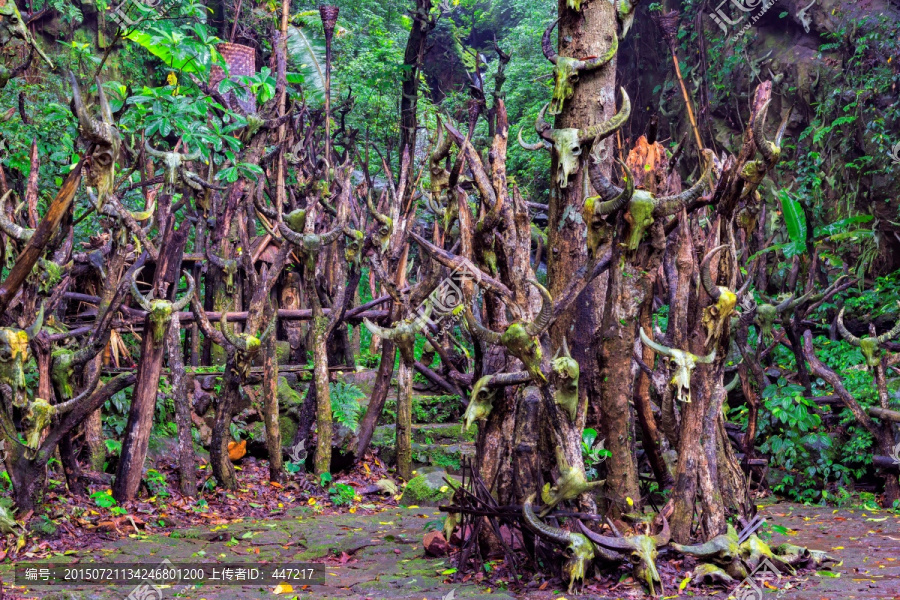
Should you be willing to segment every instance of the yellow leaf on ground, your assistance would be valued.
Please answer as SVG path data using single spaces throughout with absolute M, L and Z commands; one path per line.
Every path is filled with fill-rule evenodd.
M 291 585 L 283 583 L 279 583 L 273 591 L 273 594 L 284 594 L 293 592 L 293 589 Z

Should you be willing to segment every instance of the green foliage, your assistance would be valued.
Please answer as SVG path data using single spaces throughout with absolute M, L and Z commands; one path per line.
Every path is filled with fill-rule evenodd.
M 151 496 L 163 498 L 170 496 L 165 475 L 154 469 L 149 469 L 144 479 L 148 487 Z
M 346 484 L 336 483 L 328 491 L 332 503 L 336 506 L 350 505 L 354 500 L 356 493 L 354 488 Z
M 359 418 L 362 412 L 362 408 L 359 401 L 366 395 L 355 385 L 338 381 L 330 383 L 330 391 L 333 419 L 337 422 L 347 427 L 355 432 L 359 426 Z
M 603 441 L 597 442 L 598 432 L 592 428 L 587 428 L 583 431 L 581 444 L 582 450 L 582 454 L 585 466 L 585 474 L 589 482 L 595 480 L 598 475 L 598 466 L 611 456 L 611 452 L 605 449 Z
M 102 508 L 108 508 L 116 506 L 117 502 L 108 491 L 97 491 L 90 495 L 90 498 L 94 500 L 95 505 Z

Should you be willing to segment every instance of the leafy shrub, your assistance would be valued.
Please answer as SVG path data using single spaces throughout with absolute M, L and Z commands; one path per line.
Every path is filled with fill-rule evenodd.
M 356 385 L 338 381 L 330 383 L 330 389 L 333 419 L 339 423 L 354 431 L 358 430 L 360 414 L 362 410 L 359 400 L 366 396 Z
M 92 493 L 89 497 L 94 501 L 95 505 L 101 508 L 110 508 L 116 506 L 117 502 L 112 496 L 109 491 L 101 491 L 103 490 Z
M 347 484 L 338 483 L 333 485 L 328 491 L 332 503 L 336 506 L 348 505 L 352 503 L 356 495 L 355 489 Z

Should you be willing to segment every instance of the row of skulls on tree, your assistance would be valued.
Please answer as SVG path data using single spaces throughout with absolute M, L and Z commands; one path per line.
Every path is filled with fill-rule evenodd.
M 365 323 L 371 331 L 399 348 L 406 385 L 416 361 L 414 346 L 417 335 L 425 333 L 434 352 L 451 357 L 431 328 L 429 304 L 423 317 L 414 310 L 449 270 L 469 269 L 486 292 L 480 318 L 475 315 L 472 288 L 466 288 L 465 324 L 485 363 L 495 362 L 500 349 L 503 365 L 522 367 L 484 375 L 476 365 L 477 378 L 450 359 L 449 379 L 471 388 L 465 419 L 467 426 L 490 419 L 503 387 L 526 384 L 537 388 L 548 414 L 557 476 L 540 490 L 544 517 L 561 502 L 574 501 L 602 484 L 587 481 L 579 443 L 579 366 L 563 344 L 549 360 L 547 330 L 595 277 L 612 266 L 609 249 L 617 223 L 627 222 L 627 232 L 614 241 L 631 254 L 670 225 L 669 217 L 707 205 L 702 195 L 715 180 L 713 196 L 738 181 L 756 183 L 778 161 L 784 125 L 773 142 L 764 137 L 766 104 L 754 120 L 751 140 L 764 159 L 746 162 L 738 177 L 730 179 L 729 161 L 702 151 L 706 166 L 697 183 L 684 192 L 664 196 L 639 188 L 628 161 L 622 162 L 624 185 L 616 186 L 593 165 L 587 169 L 597 196 L 584 195 L 582 212 L 591 262 L 556 299 L 536 280 L 530 258 L 533 229 L 526 201 L 506 180 L 505 157 L 508 124 L 501 100 L 496 105 L 496 137 L 485 161 L 469 139 L 448 122 L 441 127 L 429 162 L 431 189 L 426 199 L 436 217 L 429 242 L 415 213 L 419 196 L 407 154 L 403 157 L 399 182 L 389 182 L 378 204 L 367 187 L 351 188 L 349 162 L 317 161 L 301 143 L 287 159 L 303 170 L 311 203 L 294 203 L 288 212 L 277 202 L 268 205 L 256 190 L 242 197 L 244 210 L 257 216 L 270 237 L 283 241 L 279 259 L 264 277 L 249 257 L 249 239 L 242 239 L 240 254 L 228 258 L 207 246 L 207 257 L 233 285 L 239 271 L 258 288 L 272 284 L 290 252 L 299 252 L 315 313 L 319 295 L 313 286 L 318 258 L 339 242 L 357 282 L 362 257 L 399 309 L 391 324 Z M 25 429 L 17 461 L 50 456 L 43 444 L 50 421 L 102 399 L 99 369 L 92 370 L 76 395 L 72 377 L 106 347 L 126 288 L 150 318 L 152 339 L 161 342 L 172 319 L 190 305 L 206 334 L 228 350 L 229 367 L 238 383 L 247 376 L 250 362 L 273 331 L 274 319 L 237 335 L 222 321 L 218 330 L 208 323 L 196 297 L 196 282 L 187 275 L 188 287 L 179 300 L 168 300 L 161 289 L 143 295 L 134 283 L 141 269 L 137 256 L 159 257 L 164 248 L 150 237 L 158 215 L 152 202 L 141 213 L 125 209 L 117 194 L 116 168 L 124 143 L 98 81 L 99 119 L 84 103 L 74 76 L 70 76 L 75 114 L 90 151 L 86 179 L 93 210 L 115 222 L 110 242 L 131 250 L 121 255 L 122 266 L 131 263 L 124 277 L 111 282 L 106 306 L 79 350 L 67 345 L 47 353 L 57 403 L 39 397 L 27 400 L 24 372 L 30 345 L 39 335 L 45 308 L 58 302 L 65 278 L 66 252 L 40 263 L 34 281 L 19 301 L 21 315 L 38 315 L 30 328 L 8 327 L 0 330 L 0 383 L 6 400 L 3 425 L 8 433 Z M 703 312 L 706 355 L 663 345 L 641 327 L 640 339 L 668 360 L 660 364 L 672 393 L 685 404 L 691 402 L 692 375 L 697 365 L 713 363 L 730 330 L 751 319 L 764 337 L 769 337 L 776 319 L 835 289 L 753 305 L 739 316 L 735 308 L 748 304 L 749 276 L 743 285 L 717 285 L 711 265 L 718 256 L 738 257 L 733 242 L 711 248 L 700 265 L 699 283 L 713 302 Z M 655 593 L 661 581 L 655 566 L 656 550 L 670 541 L 665 517 L 659 534 L 609 538 L 589 529 L 570 531 L 542 523 L 526 500 L 522 519 L 541 537 L 567 546 L 564 572 L 571 588 L 584 577 L 591 560 L 632 562 L 637 577 Z M 631 105 L 623 88 L 620 110 L 611 120 L 587 129 L 553 129 L 541 114 L 535 127 L 542 140 L 532 148 L 550 148 L 558 157 L 557 185 L 564 188 L 581 163 L 581 148 L 612 136 L 629 118 Z M 194 197 L 198 203 L 223 190 L 197 173 L 197 154 L 157 150 L 146 140 L 143 151 L 163 168 L 158 179 L 164 190 Z M 772 554 L 761 542 L 747 540 L 735 550 L 734 536 L 726 534 L 700 547 L 675 547 L 717 564 L 728 577 L 740 577 L 743 569 Z M 35 232 L 0 205 L 0 227 L 9 239 L 27 246 Z M 405 289 L 404 280 L 409 241 L 417 242 L 422 268 L 416 285 Z M 826 561 L 826 557 L 790 547 L 774 552 L 786 565 Z M 230 465 L 214 442 L 212 464 L 218 480 L 228 485 Z M 854 340 L 876 361 L 877 347 L 897 332 Z M 319 333 L 326 338 L 339 320 L 340 311 L 334 309 Z M 247 125 L 265 133 L 279 126 L 278 119 Z M 593 66 L 574 61 L 563 69 L 576 72 Z M 229 403 L 221 403 L 221 422 L 230 423 Z M 481 200 L 476 214 L 468 203 L 471 191 Z M 349 206 L 358 197 L 371 215 L 367 225 L 361 205 Z M 745 197 L 739 189 L 736 198 L 753 202 L 751 184 Z M 453 145 L 460 149 L 454 165 L 448 166 Z M 49 333 L 66 339 L 63 323 Z M 99 260 L 104 271 L 113 265 Z
M 572 97 L 579 73 L 605 65 L 616 52 L 616 42 L 606 56 L 585 60 L 561 57 L 551 48 L 552 23 L 543 36 L 543 52 L 554 65 L 555 84 L 552 101 L 541 109 L 534 129 L 541 139 L 538 143 L 518 142 L 527 150 L 549 149 L 554 155 L 556 187 L 565 189 L 578 169 L 587 168 L 581 206 L 590 261 L 556 300 L 533 275 L 541 265 L 539 252 L 535 264 L 519 271 L 514 243 L 526 238 L 525 222 L 538 242 L 547 236 L 532 224 L 517 189 L 506 190 L 505 167 L 507 124 L 502 99 L 495 104 L 495 137 L 486 160 L 471 147 L 470 138 L 441 123 L 431 160 L 431 198 L 426 200 L 444 234 L 460 236 L 450 252 L 417 237 L 421 249 L 448 267 L 470 269 L 485 292 L 480 320 L 473 312 L 476 299 L 469 290 L 464 309 L 466 327 L 488 366 L 492 348 L 501 348 L 510 359 L 499 363 L 525 370 L 498 372 L 475 378 L 464 419 L 466 430 L 476 421 L 486 426 L 497 410 L 510 411 L 501 391 L 509 386 L 530 385 L 539 388 L 555 461 L 555 479 L 540 490 L 545 517 L 562 501 L 582 502 L 605 482 L 588 482 L 580 456 L 567 450 L 572 439 L 580 440 L 578 425 L 580 366 L 563 343 L 549 361 L 547 331 L 591 280 L 610 267 L 610 243 L 621 260 L 629 260 L 647 241 L 666 249 L 666 236 L 689 227 L 688 215 L 708 206 L 719 207 L 709 240 L 717 240 L 720 223 L 725 243 L 710 243 L 693 279 L 709 300 L 696 324 L 701 325 L 703 354 L 661 344 L 643 326 L 638 328 L 640 342 L 664 359 L 656 368 L 640 365 L 653 374 L 666 373 L 658 387 L 685 404 L 692 403 L 692 375 L 698 365 L 710 365 L 729 356 L 752 352 L 758 358 L 768 352 L 761 343 L 785 339 L 773 331 L 779 319 L 792 326 L 851 283 L 842 276 L 817 293 L 811 276 L 806 293 L 785 293 L 772 300 L 757 290 L 758 303 L 750 290 L 755 270 L 765 271 L 764 257 L 749 265 L 742 283 L 738 260 L 749 255 L 749 244 L 759 232 L 761 195 L 755 189 L 779 160 L 790 111 L 772 141 L 765 132 L 771 87 L 764 84 L 757 90 L 751 122 L 740 157 L 717 155 L 704 148 L 699 154 L 705 166 L 693 187 L 667 196 L 639 187 L 642 167 L 652 171 L 659 166 L 644 164 L 645 155 L 633 152 L 626 161 L 618 161 L 623 170 L 621 187 L 610 182 L 596 161 L 588 165 L 582 150 L 613 135 L 627 122 L 631 111 L 629 96 L 622 88 L 620 109 L 613 119 L 588 128 L 556 129 L 547 122 L 546 114 L 560 114 L 564 102 Z M 525 490 L 522 517 L 529 530 L 553 544 L 565 545 L 563 571 L 570 592 L 583 580 L 593 559 L 602 564 L 626 562 L 633 565 L 635 577 L 655 595 L 663 593 L 655 561 L 659 549 L 670 544 L 669 521 L 661 513 L 654 524 L 641 523 L 624 537 L 604 536 L 576 520 L 566 528 L 544 524 L 532 509 L 537 495 Z M 702 561 L 693 574 L 695 582 L 731 586 L 767 560 L 792 573 L 796 566 L 817 567 L 838 562 L 824 553 L 786 544 L 772 550 L 754 534 L 739 536 L 729 524 L 727 533 L 711 532 L 709 542 L 697 545 L 671 544 L 672 549 Z M 851 343 L 862 348 L 871 366 L 879 361 L 879 347 L 900 333 L 900 325 L 880 336 L 857 338 L 843 327 L 842 313 L 836 317 L 840 333 Z M 378 329 L 380 335 L 404 341 L 410 354 L 417 329 L 424 321 L 414 315 L 392 330 Z M 481 200 L 479 216 L 466 215 L 465 191 L 474 189 Z M 755 325 L 759 350 L 731 338 Z M 728 386 L 718 383 L 722 399 L 739 381 L 737 375 Z M 454 142 L 461 151 L 450 169 L 449 150 Z M 666 151 L 657 144 L 655 149 L 666 172 Z M 465 160 L 472 179 L 463 181 L 461 166 Z M 747 252 L 738 250 L 737 235 L 746 243 Z M 451 511 L 449 530 L 458 522 Z M 598 195 L 589 195 L 588 180 Z M 730 284 L 716 283 L 724 274 Z M 502 309 L 491 305 L 500 297 Z M 651 527 L 662 530 L 657 534 L 648 534 Z
M 75 74 L 65 75 L 72 89 L 72 106 L 85 156 L 72 176 L 72 196 L 82 181 L 88 204 L 82 211 L 70 198 L 66 209 L 83 217 L 95 213 L 100 228 L 79 253 L 74 246 L 73 214 L 49 236 L 35 234 L 42 229 L 8 190 L 0 196 L 0 230 L 8 265 L 33 261 L 32 273 L 14 295 L 0 329 L 0 390 L 6 454 L 19 506 L 31 505 L 40 494 L 43 469 L 59 442 L 114 393 L 135 383 L 135 375 L 118 376 L 107 382 L 101 376 L 105 362 L 128 351 L 121 337 L 147 319 L 145 335 L 157 346 L 165 345 L 173 322 L 195 320 L 206 337 L 224 350 L 235 396 L 277 327 L 270 300 L 286 264 L 306 275 L 308 298 L 331 300 L 330 329 L 340 322 L 354 295 L 321 289 L 324 263 L 337 257 L 346 261 L 339 288 L 354 287 L 359 280 L 362 252 L 382 251 L 392 232 L 392 219 L 376 210 L 367 183 L 355 186 L 350 182 L 352 134 L 344 130 L 345 152 L 326 158 L 321 154 L 322 111 L 294 106 L 283 118 L 246 114 L 244 162 L 262 164 L 271 175 L 281 159 L 292 168 L 285 201 L 280 203 L 267 176 L 255 182 L 242 179 L 227 187 L 221 186 L 210 163 L 197 151 L 164 149 L 139 135 L 122 136 L 100 80 L 95 81 L 96 106 L 87 103 Z M 185 287 L 179 291 L 179 274 L 166 283 L 157 272 L 149 283 L 140 279 L 147 264 L 161 265 L 177 222 L 179 232 L 194 227 L 194 249 L 209 262 L 193 259 L 203 279 L 194 281 L 198 271 L 184 270 Z M 226 322 L 224 309 L 218 324 L 210 324 L 199 296 L 220 286 L 232 299 L 239 291 L 248 301 L 252 323 L 241 332 Z M 234 485 L 233 470 L 225 452 L 213 445 L 214 470 L 221 485 Z M 233 407 L 223 401 L 216 405 L 217 419 L 227 433 Z M 142 211 L 126 208 L 124 196 L 138 190 L 146 205 Z M 37 359 L 37 390 L 29 386 L 27 376 L 31 359 Z M 291 132 L 287 141 L 267 145 L 282 124 Z M 73 314 L 72 300 L 91 304 L 87 312 Z M 267 242 L 271 247 L 264 260 L 250 254 L 252 248 L 262 252 Z M 32 196 L 31 182 L 23 195 Z M 132 160 L 134 169 L 120 168 Z M 221 436 L 223 449 L 230 437 Z M 343 286 L 346 276 L 355 283 Z

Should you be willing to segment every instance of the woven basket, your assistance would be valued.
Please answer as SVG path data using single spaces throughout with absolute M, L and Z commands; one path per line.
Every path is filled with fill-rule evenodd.
M 229 43 L 221 43 L 216 47 L 228 65 L 231 76 L 233 80 L 243 76 L 252 76 L 256 74 L 256 52 L 254 48 L 244 45 Z M 256 101 L 249 88 L 245 87 L 249 96 L 246 100 L 238 99 L 233 93 L 229 93 L 228 97 L 248 114 L 257 112 Z M 224 70 L 217 65 L 213 65 L 211 71 L 211 82 L 214 87 L 218 86 L 225 77 Z

